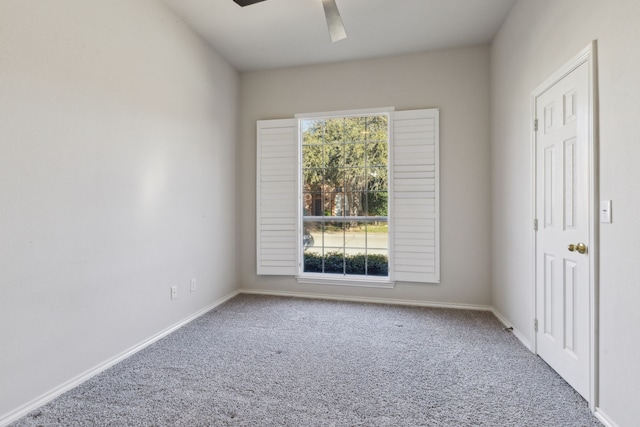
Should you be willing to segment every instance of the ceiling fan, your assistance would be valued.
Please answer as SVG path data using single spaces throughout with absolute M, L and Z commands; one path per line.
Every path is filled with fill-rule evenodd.
M 341 40 L 347 38 L 347 36 L 341 17 L 336 4 L 335 0 L 322 0 L 323 5 L 329 31 L 329 34 L 333 43 Z M 264 1 L 266 0 L 232 0 L 237 4 L 243 7 Z

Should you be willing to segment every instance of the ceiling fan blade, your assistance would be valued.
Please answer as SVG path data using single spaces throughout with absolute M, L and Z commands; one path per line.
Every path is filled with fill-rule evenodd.
M 266 0 L 233 0 L 235 3 L 243 7 L 246 6 L 261 2 Z
M 336 4 L 335 0 L 322 0 L 325 13 L 330 36 L 333 43 L 341 40 L 347 38 L 346 30 L 345 29 L 339 12 Z

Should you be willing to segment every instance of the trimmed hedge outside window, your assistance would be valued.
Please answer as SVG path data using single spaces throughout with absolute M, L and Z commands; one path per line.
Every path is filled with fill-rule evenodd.
M 388 276 L 388 256 L 377 254 L 363 255 L 365 254 L 346 255 L 346 258 L 342 253 L 336 252 L 329 252 L 324 257 L 315 253 L 305 253 L 304 262 L 304 271 L 311 273 L 345 274 L 377 276 Z

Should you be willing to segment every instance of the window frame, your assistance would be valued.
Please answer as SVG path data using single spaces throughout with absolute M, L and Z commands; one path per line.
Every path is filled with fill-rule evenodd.
M 382 287 L 393 287 L 395 281 L 424 284 L 440 284 L 440 159 L 440 113 L 438 108 L 396 111 L 392 108 L 384 109 L 352 110 L 356 112 L 373 113 L 390 110 L 389 189 L 390 203 L 388 209 L 390 231 L 389 260 L 389 280 L 385 283 L 377 283 L 372 279 L 378 276 L 343 276 L 321 273 L 320 277 L 300 278 L 300 282 Z M 299 120 L 293 119 L 258 120 L 256 126 L 256 274 L 296 278 L 300 270 L 303 241 L 300 214 L 302 193 L 298 176 L 301 172 Z M 295 117 L 327 116 L 352 112 L 340 112 L 299 114 Z
M 295 114 L 297 126 L 296 153 L 298 174 L 297 181 L 297 251 L 297 260 L 298 272 L 296 276 L 298 283 L 309 284 L 319 284 L 357 286 L 362 287 L 393 288 L 395 284 L 393 277 L 393 264 L 392 205 L 392 197 L 393 179 L 391 171 L 392 157 L 393 113 L 396 111 L 394 107 L 377 108 Z M 326 120 L 353 117 L 365 117 L 375 115 L 386 115 L 388 119 L 387 134 L 388 151 L 387 164 L 388 186 L 387 190 L 388 200 L 387 222 L 388 226 L 387 244 L 388 276 L 353 275 L 329 273 L 316 273 L 304 272 L 304 252 L 302 247 L 304 228 L 304 216 L 302 199 L 304 187 L 301 130 L 301 122 L 305 120 L 322 119 Z

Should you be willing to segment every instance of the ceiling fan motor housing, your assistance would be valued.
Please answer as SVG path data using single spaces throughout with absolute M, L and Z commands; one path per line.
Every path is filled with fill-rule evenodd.
M 265 0 L 233 0 L 235 3 L 243 7 L 257 3 L 264 1 Z
M 347 36 L 341 17 L 336 4 L 335 0 L 322 0 L 330 36 L 332 42 L 336 42 L 347 38 Z M 264 1 L 266 0 L 232 0 L 237 4 L 243 7 Z

